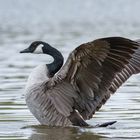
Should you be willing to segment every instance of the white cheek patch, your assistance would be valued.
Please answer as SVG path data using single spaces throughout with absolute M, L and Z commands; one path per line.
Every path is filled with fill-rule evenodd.
M 40 47 L 39 45 L 33 53 L 38 54 L 42 54 L 43 52 L 41 44 Z

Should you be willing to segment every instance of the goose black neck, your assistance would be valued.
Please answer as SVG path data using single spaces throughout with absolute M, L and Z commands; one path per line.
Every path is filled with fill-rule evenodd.
M 52 63 L 48 64 L 46 64 L 49 72 L 49 76 L 52 77 L 53 77 L 56 72 L 58 72 L 61 67 L 62 67 L 64 59 L 62 55 L 59 51 L 48 44 L 44 42 L 42 44 L 44 45 L 42 49 L 43 51 L 43 53 L 47 54 L 52 56 L 54 60 Z

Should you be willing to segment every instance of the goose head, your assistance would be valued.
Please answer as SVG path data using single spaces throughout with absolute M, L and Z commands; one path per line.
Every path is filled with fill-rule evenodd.
M 22 53 L 34 53 L 36 54 L 47 53 L 43 51 L 47 50 L 44 48 L 48 48 L 46 47 L 50 48 L 50 45 L 47 43 L 40 41 L 36 41 L 32 42 L 30 46 L 27 48 L 19 52 Z
M 64 58 L 63 57 L 61 53 L 56 49 L 52 47 L 52 46 L 45 42 L 41 41 L 34 41 L 29 47 L 19 52 L 22 53 L 29 53 L 42 54 L 46 54 L 52 56 L 54 60 L 52 63 L 48 64 L 46 64 L 47 68 L 49 72 L 51 78 L 61 67 L 62 67 Z

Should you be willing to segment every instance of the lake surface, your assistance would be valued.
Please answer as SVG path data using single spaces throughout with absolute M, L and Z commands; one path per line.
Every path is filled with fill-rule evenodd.
M 100 111 L 95 114 L 93 118 L 88 123 L 95 125 L 104 122 L 117 120 L 117 123 L 107 128 L 80 128 L 76 127 L 72 128 L 66 128 L 56 127 L 52 128 L 44 126 L 41 126 L 28 110 L 25 103 L 23 90 L 28 76 L 34 67 L 40 64 L 48 63 L 53 59 L 48 56 L 40 55 L 19 54 L 19 51 L 29 46 L 30 43 L 35 40 L 42 40 L 47 42 L 54 46 L 61 51 L 66 59 L 69 53 L 76 47 L 82 43 L 90 41 L 100 37 L 113 36 L 121 36 L 133 39 L 140 38 L 140 19 L 139 15 L 140 11 L 140 0 L 131 1 L 133 0 L 119 0 L 115 1 L 111 0 L 62 0 L 60 1 L 54 0 L 2 0 L 0 2 L 0 82 L 0 140 L 25 140 L 29 139 L 36 140 L 105 140 L 114 139 L 112 140 L 128 139 L 140 139 L 140 75 L 136 75 L 132 77 L 118 90 L 116 94 L 112 96 L 110 100 L 104 105 Z

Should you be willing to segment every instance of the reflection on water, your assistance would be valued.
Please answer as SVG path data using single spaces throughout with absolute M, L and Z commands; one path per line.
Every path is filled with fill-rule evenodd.
M 81 140 L 92 140 L 94 139 L 99 140 L 100 138 L 104 138 L 104 137 L 99 135 L 95 133 L 87 132 L 83 132 L 79 129 L 81 128 L 76 127 L 70 128 L 54 127 L 53 128 L 44 126 L 33 126 L 31 127 L 33 131 L 33 132 L 30 138 L 30 139 L 37 140 L 47 140 L 45 139 L 50 140 L 78 140 L 76 139 Z
M 48 63 L 53 59 L 48 56 L 39 55 L 19 54 L 19 51 L 27 47 L 33 40 L 43 40 L 55 46 L 61 51 L 66 59 L 70 51 L 80 44 L 94 39 L 99 37 L 112 36 L 122 36 L 132 38 L 140 38 L 140 18 L 138 18 L 138 13 L 140 13 L 140 1 L 138 0 L 133 1 L 129 0 L 119 0 L 115 1 L 109 0 L 85 0 L 74 0 L 68 1 L 63 0 L 59 1 L 55 0 L 50 1 L 48 0 L 29 0 L 3 0 L 0 4 L 0 61 L 0 140 L 6 140 L 11 139 L 18 140 L 22 139 L 43 140 L 86 140 L 84 139 L 92 140 L 94 139 L 99 140 L 120 139 L 140 139 L 140 75 L 134 76 L 125 83 L 109 101 L 94 117 L 94 118 L 88 121 L 91 125 L 95 125 L 104 122 L 117 120 L 117 123 L 112 126 L 105 128 L 76 128 L 78 127 L 70 128 L 52 128 L 38 125 L 38 123 L 28 110 L 25 104 L 23 90 L 28 76 L 32 69 L 36 66 L 43 63 Z

